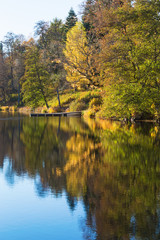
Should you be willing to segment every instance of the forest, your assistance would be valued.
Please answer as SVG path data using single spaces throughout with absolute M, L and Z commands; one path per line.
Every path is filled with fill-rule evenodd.
M 16 35 L 10 32 L 5 36 L 3 41 L 0 46 L 0 107 L 9 106 L 22 107 L 27 106 L 33 109 L 40 107 L 42 112 L 73 111 L 84 111 L 85 116 L 94 117 L 100 117 L 114 119 L 160 119 L 160 0 L 88 0 L 81 6 L 81 20 L 78 20 L 77 16 L 73 9 L 70 10 L 65 22 L 56 18 L 49 23 L 41 20 L 37 22 L 34 28 L 34 37 L 28 40 L 22 35 Z

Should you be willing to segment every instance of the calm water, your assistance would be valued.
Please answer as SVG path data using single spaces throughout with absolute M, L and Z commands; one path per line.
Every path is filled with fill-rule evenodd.
M 0 114 L 0 239 L 5 240 L 108 240 L 141 240 L 160 239 L 160 129 L 158 125 L 148 124 L 123 125 L 119 123 L 103 121 L 96 122 L 91 120 L 85 121 L 79 118 L 35 118 L 12 116 L 5 114 Z

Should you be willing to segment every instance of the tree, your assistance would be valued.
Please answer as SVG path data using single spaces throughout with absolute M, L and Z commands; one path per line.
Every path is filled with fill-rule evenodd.
M 64 41 L 65 36 L 64 25 L 60 19 L 55 18 L 51 24 L 47 32 L 46 33 L 47 42 L 45 63 L 47 63 L 48 71 L 50 75 L 50 79 L 53 85 L 53 89 L 57 92 L 57 96 L 59 104 L 60 109 L 61 107 L 59 94 L 59 90 L 64 90 L 66 87 L 66 71 L 65 73 L 63 62 L 64 64 L 64 58 L 63 49 L 65 44 Z
M 6 78 L 8 83 L 6 87 L 7 89 L 9 99 L 8 99 L 10 102 L 15 101 L 15 97 L 13 98 L 12 99 L 12 94 L 17 95 L 18 93 L 18 105 L 20 102 L 20 78 L 23 76 L 24 72 L 24 55 L 25 47 L 23 44 L 24 40 L 24 36 L 22 35 L 16 35 L 13 33 L 7 33 L 7 35 L 5 37 L 5 41 L 3 42 L 4 46 L 4 63 L 6 71 Z
M 14 69 L 13 74 L 14 72 L 14 80 L 15 84 L 14 84 L 16 92 L 18 93 L 18 107 L 20 104 L 20 97 L 21 87 L 20 80 L 23 76 L 25 71 L 25 53 L 24 36 L 22 35 L 18 35 L 16 38 L 14 52 L 15 52 Z
M 65 70 L 66 68 L 67 74 L 67 80 L 72 83 L 73 86 L 78 88 L 83 87 L 87 88 L 94 85 L 94 77 L 95 75 L 94 62 L 92 58 L 91 49 L 88 44 L 88 43 L 85 30 L 83 25 L 81 22 L 77 22 L 75 26 L 71 29 L 69 31 L 67 34 L 66 48 L 65 48 L 64 52 L 66 59 Z
M 94 25 L 93 22 L 94 24 L 95 16 L 95 5 L 94 0 L 88 0 L 83 4 L 82 8 L 83 6 L 83 10 L 82 21 L 84 26 L 87 32 L 92 31 L 92 29 Z
M 72 27 L 74 27 L 76 23 L 78 20 L 76 15 L 73 9 L 71 8 L 68 14 L 68 17 L 66 19 L 65 26 L 64 26 L 66 34 Z
M 23 78 L 22 79 L 22 86 L 23 98 L 24 102 L 34 107 L 35 107 L 41 104 L 45 104 L 47 108 L 49 107 L 48 103 L 48 99 L 49 93 L 52 88 L 50 80 L 48 70 L 47 72 L 47 67 L 42 61 L 40 53 L 38 48 L 35 43 L 33 39 L 30 39 L 26 44 L 25 65 L 25 73 Z
M 98 53 L 97 58 L 99 70 L 101 72 L 100 81 L 102 81 L 106 89 L 105 106 L 107 113 L 107 117 L 114 116 L 125 116 L 129 117 L 138 115 L 142 117 L 147 114 L 148 117 L 158 116 L 160 111 L 159 84 L 159 63 L 160 57 L 159 50 L 159 37 L 160 27 L 159 20 L 160 4 L 156 1 L 142 1 L 140 0 L 132 2 L 127 0 L 121 1 L 110 1 L 96 0 L 91 2 L 91 9 L 89 8 L 88 13 L 86 18 L 92 27 L 92 31 L 98 43 Z
M 6 69 L 3 56 L 3 46 L 1 42 L 0 44 L 0 94 L 1 92 L 0 97 L 2 102 L 5 103 L 6 101 L 6 95 L 8 83 L 6 75 Z
M 14 33 L 10 32 L 9 31 L 5 37 L 4 45 L 5 49 L 5 61 L 7 65 L 8 75 L 9 81 L 10 83 L 11 91 L 14 92 L 14 72 L 13 74 L 14 69 L 14 65 L 15 55 L 14 48 L 15 44 L 16 36 Z
M 63 64 L 64 60 L 64 56 L 63 52 L 65 35 L 64 26 L 64 25 L 61 20 L 60 20 L 56 18 L 51 23 L 49 26 L 47 22 L 42 21 L 38 22 L 35 29 L 35 35 L 39 35 L 39 39 L 37 41 L 37 46 L 39 50 L 41 57 L 41 61 L 43 65 L 45 65 L 49 75 L 50 81 L 52 85 L 53 90 L 57 92 L 58 99 L 59 103 L 59 105 L 61 108 L 59 94 L 59 89 L 64 89 L 65 87 L 66 79 L 65 75 L 66 76 Z
M 34 33 L 36 37 L 39 37 L 38 41 L 40 49 L 41 48 L 46 48 L 47 44 L 46 34 L 48 30 L 49 26 L 50 25 L 46 22 L 41 20 L 42 21 L 37 22 L 34 28 L 35 29 L 35 33 Z
M 116 13 L 118 20 L 117 22 L 101 42 L 102 44 L 103 52 L 101 52 L 101 57 L 106 59 L 105 60 L 104 68 L 106 77 L 111 79 L 111 85 L 115 84 L 115 88 L 116 90 L 114 98 L 117 102 L 121 102 L 124 109 L 127 109 L 128 115 L 135 117 L 141 116 L 142 118 L 147 112 L 148 117 L 159 114 L 159 106 L 160 102 L 159 93 L 159 65 L 160 57 L 159 50 L 160 46 L 159 37 L 160 30 L 159 23 L 159 17 L 158 12 L 160 12 L 160 5 L 158 6 L 155 1 L 136 1 L 134 7 L 131 4 L 126 2 L 122 7 L 117 8 Z M 113 43 L 108 49 L 104 46 L 109 45 L 111 38 Z M 109 106 L 110 102 L 106 105 Z

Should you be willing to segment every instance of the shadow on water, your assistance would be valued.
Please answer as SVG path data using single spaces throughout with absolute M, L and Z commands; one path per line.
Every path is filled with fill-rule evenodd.
M 160 130 L 159 126 L 151 124 L 145 124 L 123 125 L 119 123 L 103 121 L 95 121 L 91 120 L 85 121 L 79 118 L 34 118 L 22 117 L 24 118 L 13 119 L 9 118 L 4 121 L 0 121 L 0 167 L 5 171 L 5 178 L 10 186 L 14 186 L 14 176 L 33 178 L 35 185 L 35 192 L 39 197 L 44 198 L 50 194 L 56 197 L 60 197 L 65 192 L 68 205 L 72 212 L 76 208 L 78 201 L 82 201 L 86 214 L 86 218 L 81 220 L 80 225 L 83 232 L 84 239 L 95 239 L 99 240 L 114 239 L 160 239 Z

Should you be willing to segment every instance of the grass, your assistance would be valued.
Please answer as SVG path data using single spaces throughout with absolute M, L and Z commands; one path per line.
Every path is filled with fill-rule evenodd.
M 67 91 L 60 94 L 60 99 L 61 103 L 62 111 L 86 111 L 90 117 L 95 117 L 96 113 L 97 112 L 98 112 L 102 103 L 101 91 L 99 90 L 93 90 L 91 91 L 73 91 L 67 92 Z M 50 107 L 49 112 L 55 112 L 60 110 L 56 94 L 50 102 L 49 101 L 49 105 Z
M 48 103 L 49 105 L 49 109 L 46 108 L 46 106 L 40 106 L 34 109 L 34 111 L 44 113 L 64 112 L 67 111 L 67 112 L 72 111 L 81 111 L 86 114 L 84 115 L 90 117 L 95 117 L 97 113 L 100 109 L 102 104 L 102 100 L 101 91 L 97 89 L 96 90 L 80 91 L 76 91 L 72 90 L 68 91 L 60 92 L 60 97 L 61 107 L 60 109 L 56 93 Z M 13 106 L 2 106 L 1 108 L 0 106 L 0 111 L 7 112 L 13 112 L 17 110 L 17 107 Z M 31 111 L 31 107 L 23 107 L 19 109 L 19 111 L 26 112 Z

